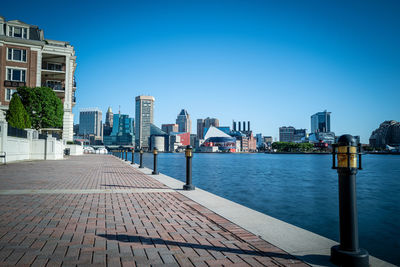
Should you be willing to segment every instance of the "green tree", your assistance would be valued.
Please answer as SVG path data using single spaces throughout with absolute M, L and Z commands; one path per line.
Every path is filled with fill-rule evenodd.
M 25 109 L 22 103 L 20 96 L 16 93 L 14 93 L 12 97 L 9 105 L 9 109 L 7 110 L 6 117 L 7 122 L 13 127 L 21 129 L 30 128 L 31 128 L 31 122 L 30 117 L 28 113 Z
M 44 128 L 61 128 L 63 124 L 63 106 L 61 100 L 58 98 L 53 90 L 47 87 L 37 87 L 33 88 L 25 87 L 21 87 L 17 89 L 23 104 L 31 119 L 33 128 L 37 129 Z

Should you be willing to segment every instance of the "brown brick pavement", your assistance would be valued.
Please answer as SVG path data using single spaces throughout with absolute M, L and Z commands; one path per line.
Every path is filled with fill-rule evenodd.
M 77 266 L 95 265 L 102 266 L 273 266 L 307 266 L 307 265 L 245 230 L 176 192 L 168 193 L 144 193 L 38 194 L 0 195 L 0 266 L 11 266 Z M 149 176 L 144 175 L 112 156 L 90 155 L 60 161 L 45 161 L 19 163 L 0 166 L 0 189 L 90 189 L 113 188 L 167 188 Z

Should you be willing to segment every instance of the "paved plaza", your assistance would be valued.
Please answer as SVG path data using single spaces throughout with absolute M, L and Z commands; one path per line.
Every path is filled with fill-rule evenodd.
M 0 165 L 0 266 L 87 266 L 91 265 L 104 266 L 282 266 L 309 266 L 294 257 L 184 196 L 177 190 L 170 188 L 126 163 L 110 155 L 86 155 L 71 157 L 65 160 L 25 162 Z

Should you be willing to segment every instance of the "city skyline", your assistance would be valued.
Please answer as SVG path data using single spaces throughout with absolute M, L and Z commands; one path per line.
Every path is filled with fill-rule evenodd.
M 400 70 L 400 38 L 398 34 L 400 5 L 398 1 L 370 2 L 340 2 L 324 3 L 312 0 L 307 4 L 290 1 L 279 3 L 254 1 L 249 3 L 240 1 L 220 2 L 165 2 L 157 1 L 125 3 L 123 9 L 117 0 L 112 6 L 102 1 L 96 4 L 72 2 L 66 7 L 59 3 L 46 4 L 39 6 L 28 1 L 22 1 L 23 9 L 11 4 L 3 6 L 1 14 L 7 20 L 15 19 L 38 26 L 45 31 L 45 38 L 56 40 L 67 40 L 75 47 L 77 58 L 77 103 L 73 111 L 77 124 L 80 107 L 98 106 L 104 113 L 109 105 L 115 109 L 121 104 L 121 112 L 134 118 L 135 108 L 135 96 L 145 94 L 154 96 L 157 100 L 154 111 L 155 124 L 159 126 L 164 123 L 173 122 L 177 111 L 183 108 L 188 110 L 193 122 L 199 118 L 214 117 L 220 119 L 222 125 L 231 125 L 232 120 L 251 120 L 253 132 L 278 137 L 279 126 L 305 128 L 310 132 L 310 115 L 325 110 L 332 112 L 331 129 L 337 135 L 348 133 L 361 136 L 362 143 L 367 143 L 372 132 L 385 120 L 399 120 L 400 108 L 397 104 L 400 95 L 398 74 Z M 47 13 L 57 10 L 59 19 L 56 24 L 40 14 Z M 88 20 L 87 8 L 93 10 Z M 69 18 L 74 12 L 74 20 Z M 196 132 L 194 123 L 192 133 Z

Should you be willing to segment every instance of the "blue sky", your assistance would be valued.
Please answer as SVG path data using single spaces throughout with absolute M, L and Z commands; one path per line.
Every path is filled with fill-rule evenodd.
M 79 108 L 98 107 L 105 113 L 109 105 L 116 113 L 121 106 L 121 112 L 134 116 L 134 97 L 140 94 L 148 94 L 156 97 L 155 112 L 155 125 L 174 122 L 181 108 L 187 109 L 192 119 L 192 130 L 196 130 L 195 119 L 209 116 L 219 118 L 222 125 L 231 126 L 232 120 L 251 121 L 253 132 L 278 137 L 279 126 L 291 126 L 310 129 L 310 116 L 319 111 L 327 110 L 331 112 L 331 128 L 337 135 L 347 133 L 361 136 L 363 142 L 367 142 L 371 132 L 382 122 L 389 119 L 400 120 L 400 1 L 184 1 L 18 1 L 18 6 L 11 0 L 2 5 L 0 14 L 8 20 L 18 19 L 27 23 L 37 25 L 44 30 L 45 38 L 68 41 L 75 47 L 77 58 L 77 104 L 74 110 L 75 122 L 79 122 Z

